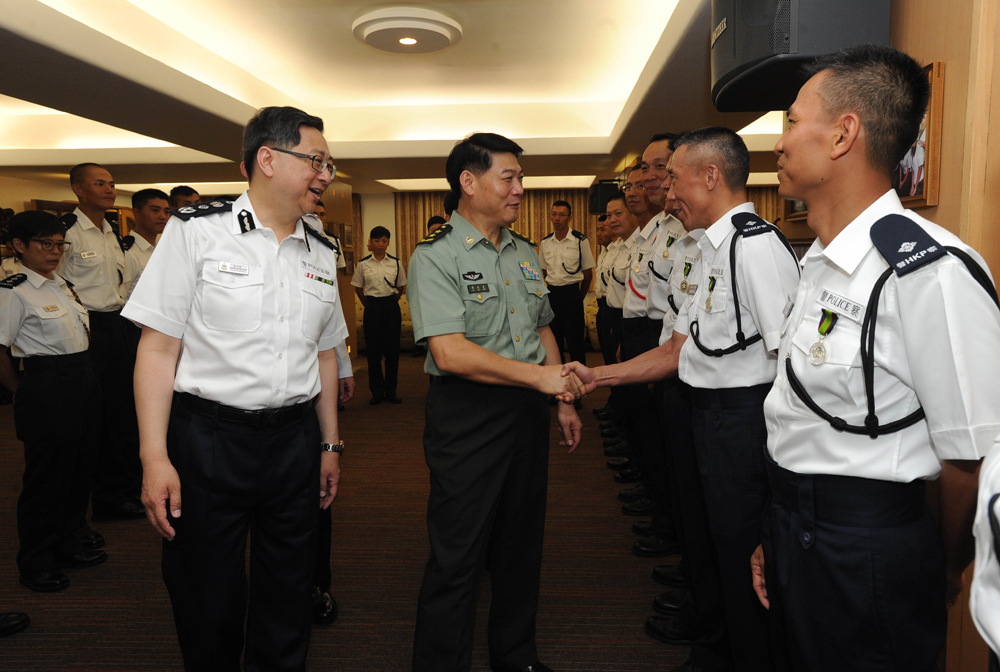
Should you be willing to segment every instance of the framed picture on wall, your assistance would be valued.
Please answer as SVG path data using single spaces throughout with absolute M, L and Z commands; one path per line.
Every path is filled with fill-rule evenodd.
M 939 196 L 940 162 L 943 108 L 944 64 L 940 62 L 929 64 L 924 69 L 930 84 L 930 96 L 928 106 L 921 122 L 918 136 L 894 171 L 892 177 L 892 185 L 904 206 L 908 208 L 919 208 L 937 205 Z

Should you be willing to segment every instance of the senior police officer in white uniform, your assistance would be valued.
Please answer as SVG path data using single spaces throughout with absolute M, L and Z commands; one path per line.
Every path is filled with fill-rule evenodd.
M 144 473 L 143 502 L 153 527 L 163 536 L 163 575 L 172 601 L 180 646 L 188 669 L 238 670 L 246 630 L 245 670 L 303 670 L 309 641 L 317 511 L 333 502 L 340 476 L 337 415 L 338 369 L 335 348 L 347 335 L 337 290 L 335 251 L 324 237 L 304 221 L 335 174 L 322 133 L 322 121 L 295 108 L 262 108 L 245 128 L 243 158 L 251 189 L 232 203 L 217 202 L 181 208 L 167 228 L 126 309 L 125 316 L 144 327 L 135 373 Z M 249 594 L 244 569 L 247 532 L 252 534 Z
M 788 307 L 779 354 L 778 377 L 765 405 L 772 500 L 764 520 L 762 552 L 754 553 L 755 584 L 770 613 L 790 670 L 934 670 L 945 639 L 947 603 L 955 600 L 962 587 L 962 573 L 971 558 L 971 522 L 976 498 L 976 469 L 1000 429 L 1000 371 L 995 354 L 1000 343 L 1000 318 L 991 279 L 980 256 L 951 233 L 904 208 L 890 185 L 891 171 L 916 136 L 928 99 L 927 75 L 914 59 L 888 47 L 866 45 L 820 59 L 789 112 L 790 127 L 776 146 L 781 195 L 805 201 L 816 240 L 803 259 L 802 282 Z M 926 505 L 925 482 L 940 477 L 940 524 L 935 523 Z
M 774 227 L 757 217 L 744 189 L 749 172 L 749 154 L 741 138 L 728 128 L 712 127 L 686 133 L 676 140 L 671 167 L 671 193 L 676 199 L 679 217 L 687 230 L 707 229 L 699 241 L 703 261 L 697 290 L 681 308 L 670 340 L 664 345 L 618 367 L 602 367 L 590 372 L 568 365 L 589 388 L 614 384 L 652 382 L 677 372 L 691 407 L 692 435 L 711 533 L 719 561 L 722 593 L 734 667 L 738 670 L 771 670 L 766 617 L 747 582 L 746 557 L 759 543 L 760 518 L 769 493 L 764 468 L 765 429 L 762 405 L 773 380 L 785 299 L 798 284 L 798 265 L 788 243 Z

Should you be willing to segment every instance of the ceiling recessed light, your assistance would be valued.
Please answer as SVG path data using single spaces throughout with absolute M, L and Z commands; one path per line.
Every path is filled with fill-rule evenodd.
M 454 44 L 462 38 L 462 28 L 459 23 L 439 12 L 419 7 L 385 7 L 367 13 L 355 20 L 352 25 L 352 30 L 355 37 L 373 47 L 385 51 L 412 54 L 438 51 Z

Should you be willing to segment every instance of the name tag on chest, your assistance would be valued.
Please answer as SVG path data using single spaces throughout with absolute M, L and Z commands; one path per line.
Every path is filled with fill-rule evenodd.
M 241 264 L 230 262 L 219 262 L 219 271 L 227 273 L 243 275 L 249 275 L 249 266 L 245 264 Z
M 84 259 L 86 259 L 93 258 L 97 256 L 97 252 L 95 251 L 83 251 L 85 252 L 81 252 L 80 257 Z
M 865 312 L 865 306 L 849 299 L 838 295 L 823 288 L 815 301 L 821 305 L 857 323 L 861 323 Z

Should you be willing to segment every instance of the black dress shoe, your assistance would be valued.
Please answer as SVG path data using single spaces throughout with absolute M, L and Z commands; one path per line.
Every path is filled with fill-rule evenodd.
M 621 490 L 618 495 L 619 500 L 626 502 L 631 502 L 640 499 L 649 495 L 649 488 L 644 484 L 639 484 L 639 485 L 629 488 Z
M 613 478 L 615 482 L 625 484 L 638 482 L 642 479 L 643 473 L 642 467 L 631 467 L 615 474 Z
M 383 398 L 380 394 L 379 396 L 374 396 L 370 399 L 369 404 L 369 405 L 373 405 L 373 406 L 381 404 L 383 400 Z
M 608 457 L 628 457 L 631 453 L 627 448 L 628 445 L 620 442 L 604 449 L 604 455 Z
M 61 568 L 69 568 L 78 569 L 92 567 L 104 563 L 108 558 L 107 552 L 101 550 L 94 550 L 90 551 L 80 551 L 72 555 L 66 556 L 56 556 L 56 563 Z
M 36 592 L 55 592 L 67 588 L 70 584 L 69 578 L 64 574 L 60 572 L 39 572 L 32 574 L 21 574 L 19 580 L 21 584 Z
M 610 420 L 612 421 L 616 421 L 620 419 L 621 415 L 618 411 L 613 409 L 607 410 L 602 410 L 596 414 L 599 420 L 604 421 Z
M 687 578 L 685 573 L 679 564 L 677 565 L 662 565 L 655 567 L 652 573 L 653 580 L 663 585 L 671 587 L 681 587 L 687 585 Z
M 549 667 L 539 662 L 533 664 L 523 668 L 510 668 L 499 666 L 491 666 L 492 672 L 553 672 Z
M 667 672 L 702 672 L 702 668 L 696 666 L 690 659 L 679 666 L 675 667 Z
M 326 624 L 333 623 L 336 619 L 339 612 L 336 600 L 327 592 L 322 592 L 318 586 L 314 586 L 312 596 L 313 623 L 318 624 Z
M 608 460 L 606 464 L 610 469 L 618 471 L 628 469 L 631 465 L 629 458 L 625 457 L 619 457 Z
M 622 435 L 622 430 L 616 426 L 601 430 L 601 436 L 604 438 L 614 438 L 618 437 Z
M 613 411 L 612 406 L 606 405 L 601 407 L 595 408 L 592 411 L 594 415 L 600 415 L 607 412 Z
M 96 550 L 105 546 L 105 540 L 101 534 L 93 530 L 85 524 L 75 532 L 73 536 L 84 550 Z
M 114 506 L 95 506 L 92 513 L 92 520 L 96 522 L 120 520 L 130 520 L 146 518 L 146 513 L 144 507 L 137 503 L 131 500 L 126 500 Z
M 605 420 L 599 423 L 599 428 L 602 430 L 617 426 L 616 422 L 612 420 Z
M 645 520 L 643 521 L 637 521 L 633 523 L 631 529 L 633 533 L 641 537 L 649 537 L 656 536 L 652 528 L 652 521 Z
M 647 619 L 644 629 L 647 634 L 657 640 L 674 645 L 689 645 L 701 634 L 677 617 L 654 616 Z
M 346 411 L 346 407 L 344 404 L 340 403 L 338 403 L 338 412 L 341 412 Z
M 8 613 L 0 613 L 0 637 L 8 636 L 24 630 L 30 623 L 30 619 L 27 614 L 16 612 L 10 612 Z
M 644 497 L 626 504 L 623 504 L 622 511 L 624 515 L 641 517 L 652 515 L 654 509 L 654 505 L 649 497 Z
M 687 589 L 681 588 L 668 591 L 660 594 L 653 599 L 653 609 L 659 614 L 667 616 L 673 616 L 679 613 L 684 605 L 691 601 L 691 594 Z
M 641 538 L 635 541 L 632 548 L 632 553 L 639 557 L 667 557 L 679 554 L 681 550 L 679 544 L 676 540 L 663 539 L 656 536 L 650 536 Z
M 386 401 L 392 404 L 402 404 L 402 399 L 395 394 L 391 395 L 387 395 L 385 398 Z
M 604 448 L 621 445 L 628 447 L 628 443 L 627 439 L 623 436 L 617 436 L 619 437 L 604 439 L 602 444 Z

